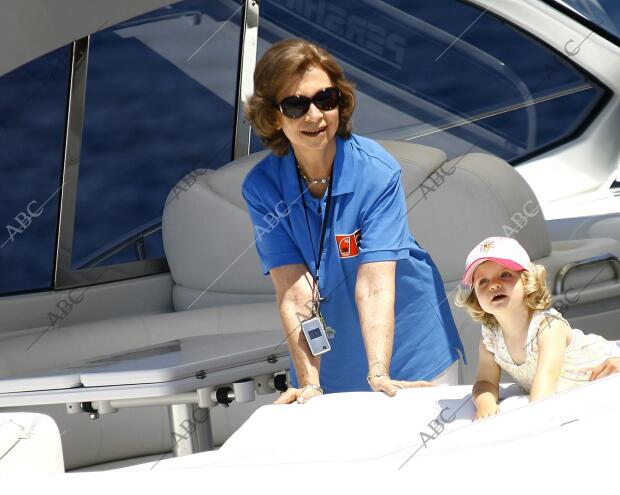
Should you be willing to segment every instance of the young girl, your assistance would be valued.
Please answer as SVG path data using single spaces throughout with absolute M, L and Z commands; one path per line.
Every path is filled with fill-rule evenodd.
M 530 396 L 530 402 L 582 384 L 591 380 L 620 370 L 620 347 L 595 334 L 584 335 L 579 329 L 572 329 L 559 312 L 550 307 L 551 297 L 546 284 L 546 271 L 543 266 L 533 264 L 524 248 L 514 239 L 503 237 L 491 237 L 484 240 L 469 253 L 462 282 L 471 290 L 458 294 L 456 304 L 465 308 L 475 320 L 482 322 L 482 337 L 479 349 L 479 367 L 472 394 L 477 410 L 476 419 L 496 414 L 501 370 L 505 370 Z

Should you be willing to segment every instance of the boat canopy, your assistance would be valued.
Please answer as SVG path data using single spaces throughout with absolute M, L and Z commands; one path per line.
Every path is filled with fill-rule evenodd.
M 0 76 L 60 47 L 110 26 L 169 4 L 174 4 L 179 0 L 133 0 L 129 2 L 121 0 L 108 0 L 104 2 L 83 2 L 79 0 L 11 0 L 3 3 L 3 14 L 0 18 L 0 45 L 11 49 L 3 49 L 0 59 Z

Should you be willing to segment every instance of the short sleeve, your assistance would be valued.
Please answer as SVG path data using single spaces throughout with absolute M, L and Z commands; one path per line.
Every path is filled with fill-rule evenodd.
M 289 213 L 288 208 L 283 201 L 274 202 L 271 208 L 267 207 L 265 201 L 257 195 L 251 192 L 249 187 L 244 183 L 242 193 L 247 205 L 249 214 L 253 225 L 256 249 L 264 274 L 267 275 L 271 269 L 281 266 L 292 264 L 304 264 L 305 262 L 299 249 L 291 236 Z
M 487 327 L 483 325 L 481 333 L 482 335 L 482 342 L 488 351 L 495 355 L 497 351 L 497 340 L 492 330 Z
M 528 330 L 526 340 L 526 344 L 530 350 L 530 352 L 537 353 L 538 351 L 538 336 L 545 330 L 550 328 L 554 321 L 559 321 L 564 323 L 570 332 L 571 327 L 567 320 L 563 318 L 562 314 L 553 308 L 542 311 L 536 311 L 532 317 Z
M 376 201 L 367 211 L 365 216 L 362 220 L 360 250 L 360 262 L 370 262 L 395 260 L 407 258 L 409 254 L 407 243 L 409 235 L 405 198 L 400 179 L 400 171 L 396 171 L 392 176 L 386 188 Z
M 568 328 L 572 328 L 568 321 L 564 318 L 560 312 L 553 308 L 548 309 L 537 313 L 532 319 L 531 326 L 536 335 L 537 335 L 553 322 L 555 320 L 562 321 Z M 533 339 L 534 335 L 530 335 L 532 336 L 528 336 L 528 341 Z

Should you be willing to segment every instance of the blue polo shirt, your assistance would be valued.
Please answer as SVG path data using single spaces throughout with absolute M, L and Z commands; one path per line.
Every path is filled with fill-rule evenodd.
M 401 169 L 396 160 L 377 143 L 369 139 L 354 135 L 348 139 L 337 138 L 337 148 L 332 175 L 333 185 L 331 210 L 321 259 L 320 293 L 328 299 L 320 305 L 327 324 L 335 330 L 330 351 L 321 356 L 320 379 L 325 392 L 357 391 L 370 390 L 367 381 L 368 365 L 355 298 L 356 275 L 359 263 L 396 260 L 395 329 L 390 374 L 394 380 L 427 380 L 433 378 L 457 359 L 464 351 L 448 304 L 441 277 L 429 254 L 418 245 L 409 231 L 405 199 L 400 179 Z M 270 155 L 256 165 L 246 177 L 242 189 L 255 230 L 256 246 L 264 274 L 268 274 L 270 269 L 289 264 L 305 264 L 311 273 L 315 273 L 315 252 L 318 257 L 322 217 L 325 212 L 327 191 L 322 198 L 314 198 L 307 190 L 304 195 L 310 226 L 309 230 L 300 193 L 295 161 L 291 150 L 284 158 Z M 291 375 L 297 384 L 293 368 Z

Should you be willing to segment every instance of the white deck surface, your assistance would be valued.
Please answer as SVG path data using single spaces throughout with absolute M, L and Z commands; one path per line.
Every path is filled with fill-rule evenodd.
M 35 477 L 27 479 L 5 479 L 5 485 L 54 493 L 96 486 L 99 492 L 138 489 L 143 493 L 175 493 L 185 488 L 200 492 L 219 489 L 240 493 L 332 493 L 343 490 L 347 493 L 417 493 L 422 489 L 440 493 L 538 493 L 541 486 L 568 493 L 594 493 L 606 487 L 606 493 L 616 493 L 618 486 L 620 431 L 620 375 L 616 375 L 532 404 L 523 397 L 512 397 L 503 403 L 501 415 L 472 423 L 473 406 L 468 397 L 470 386 L 401 390 L 394 399 L 375 393 L 334 394 L 313 399 L 304 405 L 266 406 L 260 409 L 217 451 L 157 462 L 117 471 Z M 451 417 L 447 408 L 458 415 L 436 436 L 427 425 L 443 411 L 445 419 Z M 422 431 L 436 438 L 422 440 Z

